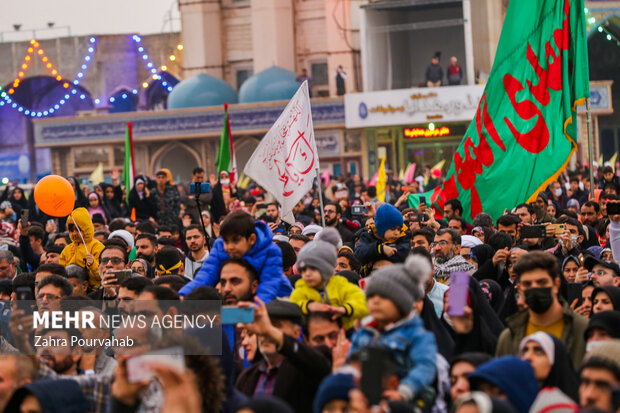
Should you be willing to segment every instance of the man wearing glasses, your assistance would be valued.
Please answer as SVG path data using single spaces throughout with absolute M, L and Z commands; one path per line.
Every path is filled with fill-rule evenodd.
M 100 255 L 98 271 L 102 281 L 102 287 L 89 295 L 90 298 L 95 299 L 111 299 L 116 297 L 120 287 L 114 273 L 112 272 L 126 269 L 127 265 L 127 253 L 124 248 L 116 244 L 108 244 Z
M 461 271 L 473 273 L 475 271 L 475 267 L 460 255 L 461 247 L 461 235 L 453 229 L 449 228 L 443 228 L 438 231 L 435 236 L 434 241 L 431 245 L 431 250 L 433 257 L 433 263 L 435 271 L 435 276 L 438 281 L 445 284 L 449 282 L 449 277 L 452 272 Z
M 325 205 L 324 209 L 325 219 L 325 223 L 326 227 L 333 227 L 337 229 L 339 233 L 344 244 L 352 244 L 354 240 L 354 234 L 341 222 L 342 214 L 342 210 L 339 204 L 334 202 L 330 202 Z
M 591 256 L 588 256 L 585 261 L 585 266 L 588 271 L 591 272 L 591 279 L 595 286 L 595 287 L 614 286 L 620 286 L 620 267 L 615 262 L 601 260 Z

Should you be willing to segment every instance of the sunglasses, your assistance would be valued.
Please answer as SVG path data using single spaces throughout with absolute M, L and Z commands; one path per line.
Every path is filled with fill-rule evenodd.
M 118 265 L 124 262 L 123 261 L 121 258 L 117 257 L 103 257 L 105 258 L 100 258 L 100 263 L 105 265 L 106 264 L 111 261 L 113 265 Z

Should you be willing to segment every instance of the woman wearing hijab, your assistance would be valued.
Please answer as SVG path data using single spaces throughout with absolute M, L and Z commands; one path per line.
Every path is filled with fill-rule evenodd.
M 148 179 L 143 175 L 138 175 L 134 181 L 134 185 L 129 194 L 129 211 L 135 209 L 136 219 L 139 220 L 145 221 L 155 216 L 155 205 L 147 185 Z
M 155 276 L 155 271 L 151 264 L 142 258 L 137 258 L 130 262 L 129 266 L 132 271 L 141 275 L 152 280 Z
M 474 266 L 478 268 L 482 267 L 483 265 L 492 260 L 494 254 L 494 250 L 490 245 L 486 244 L 481 244 L 483 245 L 478 245 L 472 248 L 470 252 L 471 257 L 474 262 Z
M 539 383 L 541 388 L 550 387 L 554 387 L 558 388 L 573 400 L 578 401 L 578 392 L 579 380 L 577 375 L 574 370 L 565 346 L 562 341 L 544 332 L 540 331 L 524 338 L 521 342 L 519 348 L 519 354 L 522 359 L 529 362 L 533 367 L 535 376 Z
M 620 287 L 610 286 L 604 286 L 595 288 L 592 293 L 592 310 L 591 314 L 595 314 L 604 311 L 620 310 Z
M 100 184 L 104 191 L 103 204 L 108 211 L 111 219 L 113 219 L 124 216 L 124 212 L 122 204 L 122 191 L 119 186 L 115 186 L 108 184 Z
M 470 388 L 468 376 L 475 371 L 477 367 L 491 360 L 492 356 L 488 354 L 471 352 L 472 353 L 463 353 L 451 360 L 450 371 L 449 370 L 451 387 L 450 394 L 452 402 L 454 402 L 461 396 L 469 392 Z
M 79 183 L 75 177 L 69 177 L 67 179 L 71 185 L 74 191 L 75 197 L 75 204 L 74 208 L 82 207 L 87 208 L 88 206 L 88 202 L 84 193 Z
M 502 291 L 501 286 L 495 281 L 490 279 L 486 279 L 479 282 L 480 287 L 492 308 L 498 314 L 500 313 L 503 307 L 505 300 Z
M 470 413 L 475 410 L 478 413 L 517 413 L 516 409 L 510 404 L 505 401 L 489 396 L 483 392 L 476 391 L 467 394 L 457 400 L 454 406 L 453 413 Z
M 426 294 L 421 302 L 422 306 L 421 311 L 418 307 L 419 314 L 423 321 L 425 329 L 433 333 L 435 337 L 438 352 L 447 360 L 452 359 L 455 344 L 451 334 L 446 327 L 437 316 L 433 303 Z
M 465 308 L 465 315 L 460 317 L 448 316 L 447 312 L 450 290 L 447 291 L 444 298 L 444 312 L 442 316 L 444 324 L 452 336 L 455 342 L 454 354 L 460 354 L 466 352 L 481 352 L 493 355 L 495 351 L 499 334 L 503 331 L 504 326 L 495 312 L 485 297 L 479 285 L 477 280 L 471 277 L 469 281 L 468 296 L 468 304 Z
M 565 280 L 569 283 L 574 283 L 577 275 L 577 272 L 581 266 L 578 258 L 572 255 L 567 255 L 564 259 L 562 263 L 562 273 Z
M 110 217 L 108 213 L 104 208 L 102 204 L 101 198 L 99 196 L 96 192 L 91 192 L 88 196 L 89 207 L 87 209 L 91 218 L 96 214 L 100 214 L 104 220 L 106 225 L 109 223 Z
M 8 198 L 14 210 L 18 217 L 21 215 L 21 211 L 28 208 L 28 202 L 23 191 L 20 187 L 15 187 L 11 192 Z

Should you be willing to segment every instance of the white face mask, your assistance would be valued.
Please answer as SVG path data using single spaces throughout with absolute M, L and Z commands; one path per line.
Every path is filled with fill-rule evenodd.
M 555 196 L 560 197 L 562 194 L 562 190 L 561 188 L 557 188 L 554 192 Z
M 608 340 L 601 340 L 597 341 L 591 341 L 586 344 L 586 353 L 588 353 L 602 345 L 608 342 Z
M 579 235 L 571 235 L 571 241 L 574 247 L 576 247 L 577 246 L 579 242 L 578 241 Z
M 220 182 L 223 185 L 229 185 L 230 181 L 229 179 L 221 179 Z

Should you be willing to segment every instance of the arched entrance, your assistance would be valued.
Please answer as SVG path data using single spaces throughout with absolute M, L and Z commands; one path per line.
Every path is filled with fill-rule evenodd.
M 247 163 L 261 140 L 251 136 L 246 136 L 234 141 L 235 147 L 235 156 L 237 163 L 237 167 L 240 175 L 242 173 L 244 168 Z
M 176 142 L 170 143 L 157 150 L 153 156 L 153 161 L 151 170 L 155 173 L 162 168 L 166 168 L 170 170 L 175 182 L 189 181 L 194 168 L 200 165 L 200 157 L 197 151 L 191 147 L 183 143 Z

